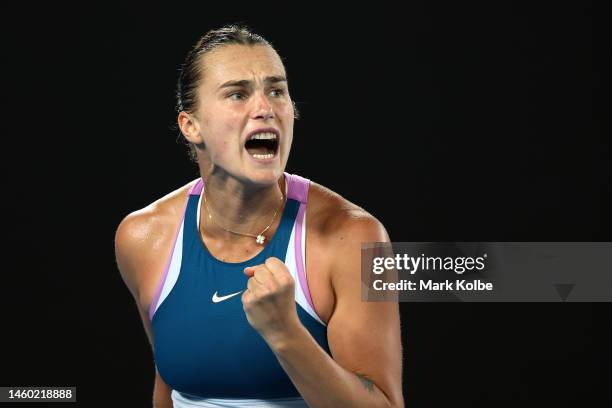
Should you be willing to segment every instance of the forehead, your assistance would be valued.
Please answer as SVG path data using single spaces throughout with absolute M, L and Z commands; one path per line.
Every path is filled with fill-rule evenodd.
M 281 60 L 277 53 L 271 47 L 264 45 L 235 45 L 233 44 L 220 47 L 204 55 L 200 62 L 203 73 L 203 80 L 202 85 L 216 87 L 229 80 L 257 80 L 269 76 L 285 76 L 285 70 Z

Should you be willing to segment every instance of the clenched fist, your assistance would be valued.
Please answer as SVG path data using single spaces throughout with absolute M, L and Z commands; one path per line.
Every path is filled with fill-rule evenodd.
M 301 324 L 297 314 L 295 302 L 295 286 L 294 281 L 287 267 L 279 258 L 270 257 L 262 264 L 248 267 L 243 271 L 249 278 L 246 289 L 241 298 L 247 319 L 253 328 L 257 330 L 268 343 L 282 338 L 288 335 Z

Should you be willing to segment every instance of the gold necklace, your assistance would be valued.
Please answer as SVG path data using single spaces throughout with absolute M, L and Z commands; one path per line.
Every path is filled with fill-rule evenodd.
M 211 212 L 207 204 L 206 194 L 204 189 L 203 193 L 205 206 L 210 220 L 222 229 L 233 234 L 252 237 L 256 239 L 256 243 L 263 245 L 265 238 L 264 233 L 270 228 L 274 221 L 278 212 L 280 207 L 276 209 L 273 215 L 271 222 L 257 235 L 250 234 L 233 231 L 222 226 L 213 219 Z M 281 202 L 285 201 L 284 200 L 284 195 L 281 191 Z M 281 205 L 282 208 L 282 202 Z

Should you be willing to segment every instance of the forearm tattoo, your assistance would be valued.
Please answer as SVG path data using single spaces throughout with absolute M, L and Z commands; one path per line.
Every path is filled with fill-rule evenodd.
M 358 374 L 357 375 L 358 377 L 366 389 L 370 392 L 374 391 L 373 390 L 373 383 L 369 379 L 362 375 Z

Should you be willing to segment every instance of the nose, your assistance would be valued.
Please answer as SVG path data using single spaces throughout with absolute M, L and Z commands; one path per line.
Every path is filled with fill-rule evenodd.
M 261 93 L 256 99 L 256 105 L 255 109 L 253 113 L 253 118 L 256 119 L 262 118 L 263 120 L 269 119 L 274 117 L 274 113 L 272 107 L 272 105 L 265 94 Z

